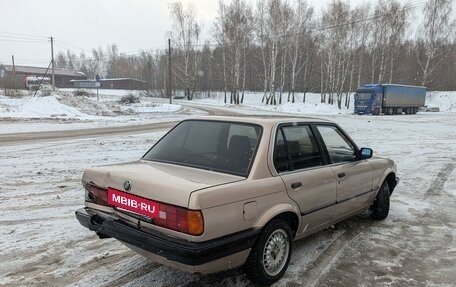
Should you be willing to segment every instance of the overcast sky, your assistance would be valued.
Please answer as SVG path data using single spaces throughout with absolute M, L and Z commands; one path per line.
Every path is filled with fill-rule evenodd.
M 171 28 L 168 6 L 172 0 L 56 0 L 0 0 L 1 21 L 0 26 L 0 64 L 11 64 L 11 55 L 15 55 L 16 65 L 24 64 L 38 66 L 47 66 L 50 60 L 50 45 L 45 37 L 53 36 L 55 40 L 55 53 L 69 49 L 78 54 L 83 50 L 90 57 L 92 48 L 100 46 L 104 48 L 110 44 L 117 44 L 120 52 L 132 53 L 141 50 L 164 47 L 166 43 L 166 33 Z M 202 25 L 205 36 L 209 37 L 209 31 L 217 12 L 217 0 L 183 0 L 184 5 L 191 3 L 194 7 L 198 20 Z M 309 0 L 315 9 L 319 11 L 331 0 Z M 409 2 L 414 4 L 424 2 L 416 0 L 399 0 L 404 3 Z M 368 1 L 358 0 L 347 1 L 354 5 Z

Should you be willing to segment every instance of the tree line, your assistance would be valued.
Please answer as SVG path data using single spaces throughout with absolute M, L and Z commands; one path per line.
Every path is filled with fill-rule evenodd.
M 263 103 L 268 104 L 279 104 L 285 101 L 294 102 L 296 92 L 304 93 L 311 92 L 320 92 L 322 102 L 349 106 L 351 93 L 359 86 L 368 83 L 391 83 L 426 86 L 430 90 L 456 90 L 456 21 L 452 12 L 453 0 L 432 0 L 402 4 L 396 0 L 384 0 L 353 6 L 342 0 L 333 0 L 319 13 L 305 0 L 296 0 L 291 2 L 284 0 L 258 0 L 253 6 L 244 0 L 233 0 L 229 3 L 219 0 L 217 16 L 210 30 L 211 39 L 203 41 L 201 37 L 201 27 L 191 6 L 185 7 L 179 2 L 171 3 L 169 9 L 173 28 L 168 34 L 172 44 L 172 88 L 182 91 L 187 99 L 192 99 L 198 93 L 213 91 L 224 91 L 225 101 L 238 104 L 243 101 L 245 91 L 263 91 Z M 165 96 L 168 71 L 168 57 L 166 49 L 150 50 L 132 54 L 120 53 L 114 43 L 105 49 L 93 49 L 90 56 L 83 53 L 77 55 L 69 51 L 57 54 L 56 63 L 58 67 L 79 69 L 91 78 L 98 74 L 106 78 L 129 77 L 144 80 L 150 93 Z M 416 18 L 421 9 L 422 18 Z

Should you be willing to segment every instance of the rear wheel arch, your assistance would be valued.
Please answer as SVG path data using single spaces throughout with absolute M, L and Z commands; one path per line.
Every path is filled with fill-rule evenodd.
M 289 212 L 284 212 L 272 218 L 270 221 L 277 219 L 281 219 L 287 222 L 289 225 L 292 231 L 293 237 L 295 236 L 299 226 L 299 219 L 296 213 L 288 211 Z
M 259 217 L 255 225 L 262 230 L 267 224 L 275 219 L 281 219 L 287 222 L 292 230 L 293 239 L 299 227 L 300 221 L 299 223 L 298 209 L 294 205 L 288 204 L 281 204 L 275 206 L 264 213 Z

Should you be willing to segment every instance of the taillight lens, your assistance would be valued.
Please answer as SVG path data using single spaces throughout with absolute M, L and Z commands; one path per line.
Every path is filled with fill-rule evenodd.
M 107 200 L 107 189 L 105 189 L 86 183 L 88 184 L 84 184 L 85 192 L 85 201 L 105 206 L 109 206 Z
M 161 203 L 159 208 L 160 212 L 160 218 L 153 219 L 154 224 L 163 227 L 171 229 L 176 231 L 198 236 L 203 234 L 204 230 L 204 222 L 202 212 L 197 210 L 191 210 L 184 208 Z

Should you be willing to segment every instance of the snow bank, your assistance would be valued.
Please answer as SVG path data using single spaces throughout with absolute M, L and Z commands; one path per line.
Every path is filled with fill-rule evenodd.
M 94 98 L 82 96 L 74 96 L 68 93 L 60 94 L 55 93 L 49 96 L 41 97 L 36 97 L 28 96 L 17 98 L 8 98 L 0 94 L 0 117 L 17 118 L 74 118 L 80 120 L 94 120 L 103 117 L 112 117 L 124 115 L 134 115 L 143 113 L 148 114 L 155 113 L 159 114 L 168 113 L 175 113 L 181 109 L 181 105 L 163 104 L 150 102 L 155 99 L 149 98 L 142 98 L 140 103 L 129 105 L 122 105 L 118 103 L 118 99 L 114 100 L 110 100 L 98 101 Z
M 13 117 L 36 118 L 63 117 L 70 117 L 85 118 L 88 116 L 81 112 L 76 108 L 60 103 L 55 96 L 49 96 L 45 97 L 27 97 L 11 99 L 5 98 L 0 98 L 0 117 Z
M 84 114 L 100 116 L 105 116 L 128 115 L 133 114 L 136 112 L 129 107 L 125 107 L 115 103 L 116 102 L 100 102 L 94 99 L 82 96 L 64 95 L 58 97 L 60 102 L 66 105 L 71 106 L 77 109 Z
M 445 112 L 456 112 L 456 91 L 432 91 L 427 93 L 426 98 L 426 106 L 431 107 L 439 107 L 440 111 Z

